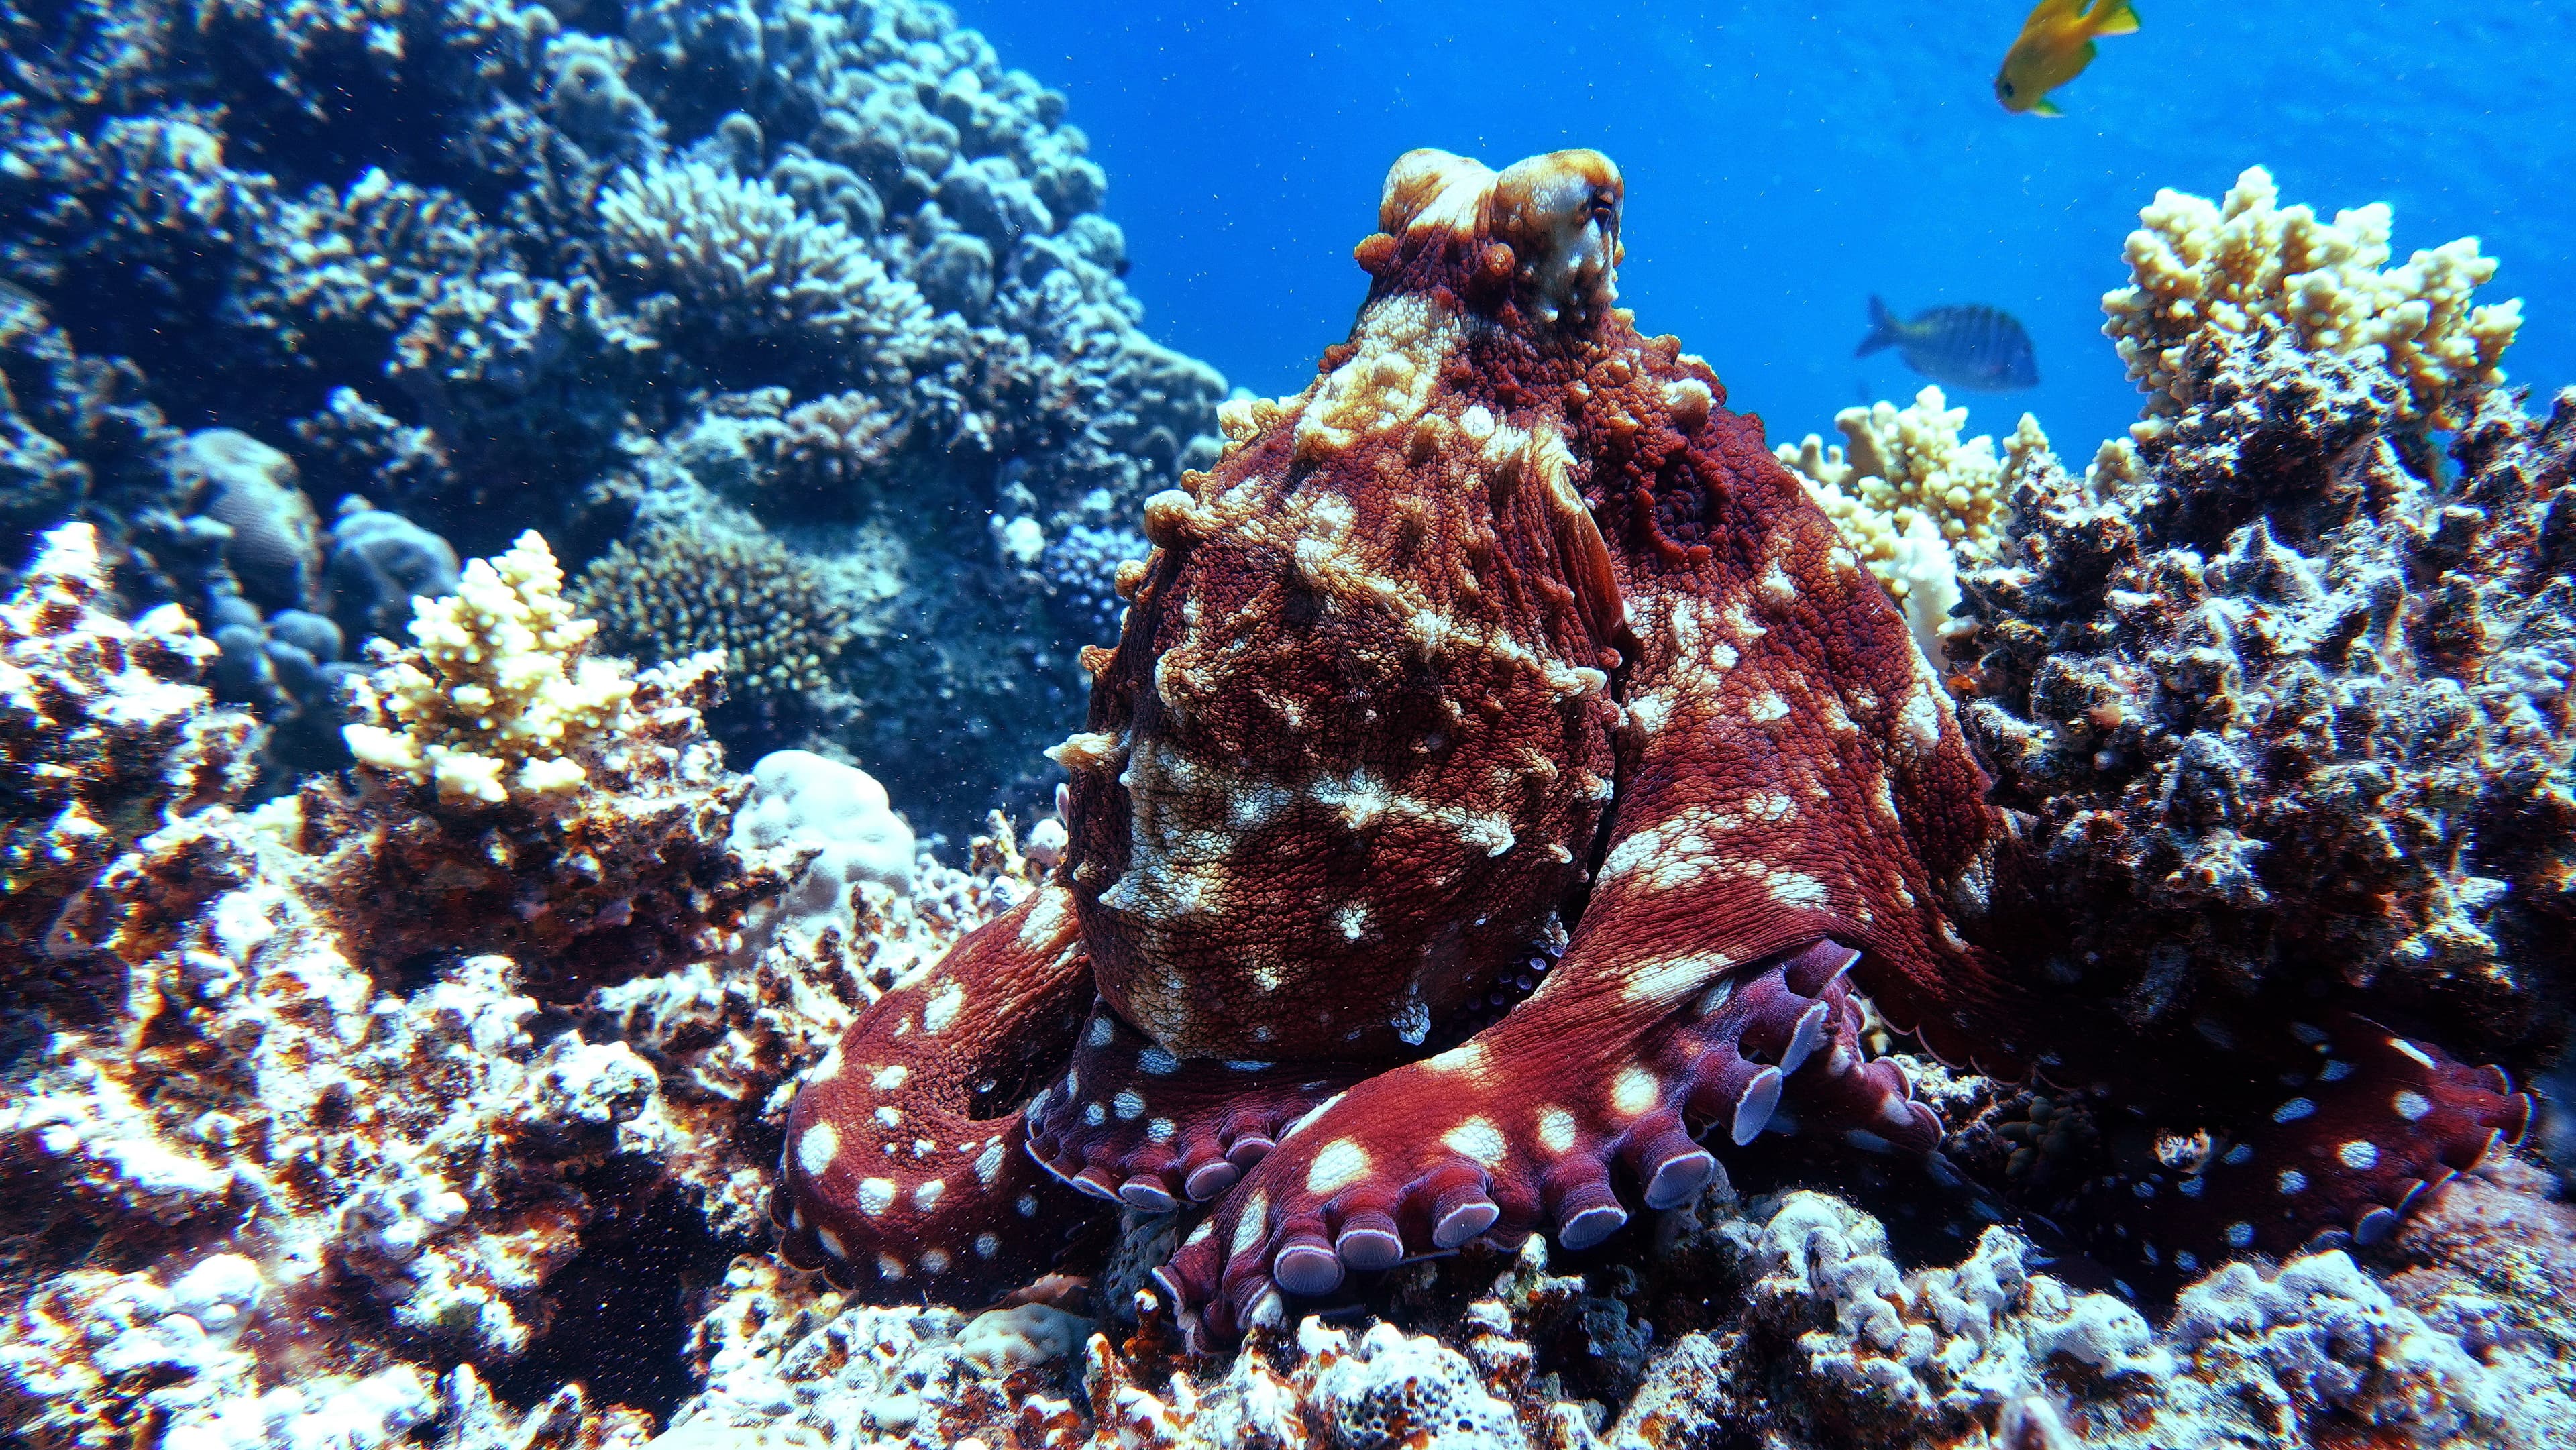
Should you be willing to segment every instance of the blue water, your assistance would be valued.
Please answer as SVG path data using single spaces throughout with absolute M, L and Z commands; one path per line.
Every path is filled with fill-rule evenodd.
M 2125 280 L 2120 243 L 2159 186 L 2219 196 L 2247 164 L 2270 166 L 2284 195 L 2324 212 L 2381 200 L 2395 206 L 2397 255 L 2473 234 L 2505 265 L 2482 298 L 2524 297 L 2528 319 L 2506 368 L 2544 393 L 2576 380 L 2576 47 L 2564 5 L 2140 0 L 2143 31 L 2105 42 L 2093 68 L 2058 95 L 2065 120 L 2005 114 L 1988 87 L 2028 0 L 1933 4 L 1185 4 L 1148 0 L 990 0 L 958 7 L 1007 58 L 1067 92 L 1112 181 L 1109 211 L 1126 229 L 1150 331 L 1265 394 L 1302 388 L 1320 348 L 1344 334 L 1363 287 L 1349 250 L 1370 228 L 1386 163 L 1411 146 L 1437 145 L 1499 164 L 1560 146 L 1596 146 L 1621 164 L 1629 184 L 1623 293 L 1646 331 L 1679 333 L 1780 436 L 1825 430 L 1837 408 L 1921 386 L 1892 354 L 1853 358 L 1872 290 L 1906 313 L 1940 302 L 1986 301 L 2018 314 L 2035 339 L 2043 385 L 2027 393 L 1967 399 L 1978 430 L 2003 429 L 2026 406 L 2073 457 L 2135 417 L 2136 400 L 2100 327 L 2099 294 Z

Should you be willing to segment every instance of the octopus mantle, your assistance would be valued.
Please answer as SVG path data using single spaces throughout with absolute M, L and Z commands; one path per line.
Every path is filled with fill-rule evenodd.
M 2017 907 L 2015 838 L 1900 612 L 1695 358 L 1614 307 L 1623 183 L 1606 157 L 1569 150 L 1494 171 L 1422 150 L 1398 160 L 1358 260 L 1374 281 L 1356 326 L 1299 397 L 1228 404 L 1220 463 L 1146 504 L 1151 558 L 1121 573 L 1130 608 L 1117 646 L 1089 649 L 1090 726 L 1053 753 L 1069 773 L 1067 858 L 1036 894 L 875 1003 L 805 1083 L 791 1113 L 778 1207 L 786 1256 L 864 1295 L 979 1300 L 1041 1272 L 1093 1197 L 1148 1211 L 1208 1207 L 1159 1278 L 1197 1335 L 1217 1342 L 1398 1261 L 1543 1230 L 1578 1248 L 1699 1190 L 1724 1150 L 1771 1130 L 1835 1136 L 1862 1151 L 1930 1154 L 1944 1130 L 1895 1063 L 1865 1057 L 1856 989 L 1935 1054 L 1990 1074 L 2099 1082 L 2224 1149 L 2102 1197 L 2138 1207 L 2115 1229 L 2147 1262 L 2181 1265 L 2388 1230 L 2408 1203 L 2522 1128 L 2529 1107 L 2502 1079 L 2345 1014 L 2097 1059 L 2083 1050 L 2122 1032 L 2098 1007 L 2051 995 L 2045 926 Z M 2173 1083 L 2242 1082 L 2233 1122 Z

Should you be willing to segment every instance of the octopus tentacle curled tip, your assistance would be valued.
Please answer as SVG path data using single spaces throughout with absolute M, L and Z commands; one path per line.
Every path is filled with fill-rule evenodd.
M 1895 1060 L 1870 1056 L 1861 997 L 1935 1055 L 2009 1077 L 2039 1072 L 2181 1112 L 2167 1079 L 2202 1081 L 2199 1059 L 2128 1069 L 2081 1052 L 2119 1027 L 2051 977 L 2045 923 L 2008 909 L 2026 863 L 1908 622 L 1700 361 L 1616 307 L 1624 181 L 1597 152 L 1561 151 L 1497 171 L 1441 151 L 1400 157 L 1358 258 L 1371 280 L 1357 323 L 1300 395 L 1227 404 L 1220 459 L 1146 505 L 1150 558 L 1120 580 L 1130 605 L 1119 640 L 1086 653 L 1095 680 L 1086 725 L 1063 745 L 1065 854 L 1044 888 L 867 1010 L 794 1102 L 778 1200 L 785 1255 L 875 1298 L 985 1298 L 1047 1268 L 1067 1232 L 1116 1209 L 1204 1212 L 1156 1280 L 1203 1346 L 1408 1260 L 1543 1232 L 1578 1250 L 1692 1198 L 1766 1133 L 1915 1161 L 1955 1182 L 1941 1120 Z M 2201 1259 L 2332 1233 L 2367 1240 L 2528 1119 L 2509 1083 L 2354 1017 L 2283 1048 L 2316 1083 L 2298 1108 L 2217 1123 L 2231 1147 L 2183 1187 L 2032 1205 Z

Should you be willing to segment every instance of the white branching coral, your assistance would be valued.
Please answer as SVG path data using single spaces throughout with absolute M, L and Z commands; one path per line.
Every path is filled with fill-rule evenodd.
M 2258 166 L 2244 171 L 2221 203 L 2169 189 L 2159 191 L 2125 244 L 2134 284 L 2105 294 L 2106 325 L 2131 378 L 2149 393 L 2147 434 L 2160 431 L 2159 418 L 2181 414 L 2193 401 L 2184 357 L 2192 341 L 2208 332 L 2242 335 L 2285 328 L 2303 351 L 2370 356 L 2385 363 L 2409 390 L 2400 420 L 2451 429 L 2465 416 L 2453 403 L 2467 392 L 2505 381 L 2499 361 L 2521 323 L 2520 301 L 2472 306 L 2471 292 L 2492 278 L 2498 265 L 2469 237 L 2415 252 L 2404 265 L 2389 269 L 2392 211 L 2380 202 L 2340 212 L 2327 224 L 2306 205 L 2277 206 L 2278 190 L 2269 172 Z
M 618 665 L 584 656 L 597 624 L 578 618 L 560 594 L 564 576 L 542 537 L 531 529 L 497 559 L 469 561 L 454 596 L 415 599 L 411 648 L 392 652 L 382 667 L 359 683 L 345 737 L 361 766 L 436 788 L 442 802 L 502 803 L 514 792 L 541 799 L 577 793 L 587 777 L 577 753 L 623 727 L 635 684 Z
M 857 340 L 877 346 L 928 323 L 931 310 L 911 283 L 890 276 L 862 239 L 837 222 L 821 221 L 800 211 L 794 199 L 759 179 L 746 180 L 702 162 L 625 172 L 599 199 L 598 212 L 618 266 L 652 285 L 669 289 L 708 317 L 761 330 L 809 333 L 828 340 Z
M 1775 450 L 1781 462 L 1801 477 L 1810 495 L 1903 608 L 1928 657 L 1941 659 L 1940 635 L 1959 596 L 1957 570 L 1991 562 L 2002 540 L 2002 528 L 2014 483 L 2032 458 L 2047 451 L 2049 443 L 2034 417 L 2026 413 L 1999 451 L 1991 435 L 1961 440 L 1968 410 L 1949 408 L 1939 387 L 1927 387 L 1903 410 L 1888 401 L 1842 410 L 1834 420 L 1847 445 L 1827 446 L 1817 434 Z

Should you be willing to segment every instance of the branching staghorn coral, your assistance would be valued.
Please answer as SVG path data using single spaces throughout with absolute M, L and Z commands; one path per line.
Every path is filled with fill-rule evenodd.
M 2494 276 L 2497 264 L 2469 237 L 2416 253 L 2402 266 L 2387 270 L 2392 210 L 2382 202 L 2342 211 L 2326 224 L 2305 204 L 2279 208 L 2274 178 L 2260 166 L 2245 170 L 2221 203 L 2170 189 L 2160 190 L 2125 243 L 2133 284 L 2105 294 L 2106 325 L 2131 378 L 2150 394 L 2144 428 L 2151 435 L 2196 401 L 2185 352 L 2206 334 L 2246 335 L 2274 327 L 2290 331 L 2303 351 L 2381 358 L 2408 389 L 2398 421 L 2454 429 L 2467 417 L 2455 398 L 2506 379 L 2498 362 L 2521 324 L 2519 299 L 2472 307 L 2469 294 Z
M 913 284 L 890 277 L 862 240 L 838 223 L 816 221 L 764 180 L 745 180 L 702 163 L 625 173 L 599 200 L 599 215 L 618 264 L 629 273 L 671 290 L 724 326 L 771 332 L 801 332 L 825 341 L 860 341 L 877 348 L 928 320 L 930 310 Z
M 345 737 L 362 767 L 436 787 L 441 802 L 504 803 L 514 790 L 540 799 L 578 792 L 587 776 L 576 752 L 621 727 L 634 682 L 613 663 L 583 657 L 598 624 L 578 617 L 561 596 L 562 574 L 543 538 L 531 529 L 498 559 L 469 561 L 454 596 L 415 600 L 414 647 L 393 653 L 382 668 L 358 684 Z
M 711 536 L 694 531 L 664 530 L 645 536 L 634 549 L 620 542 L 587 567 L 576 589 L 577 606 L 597 619 L 605 646 L 650 661 L 677 660 L 705 650 L 724 650 L 728 682 L 747 692 L 782 699 L 828 687 L 832 661 L 850 637 L 851 612 L 832 597 L 812 566 L 765 534 Z
M 1984 434 L 1961 442 L 1968 410 L 1948 408 L 1941 388 L 1928 386 L 1903 410 L 1888 402 L 1842 410 L 1834 419 L 1848 446 L 1827 446 L 1817 434 L 1774 449 L 1778 459 L 1806 482 L 1809 493 L 1902 606 L 1929 658 L 1941 659 L 1940 633 L 1959 597 L 1957 569 L 1990 562 L 2001 542 L 2007 500 L 2029 461 L 2050 447 L 2034 416 L 2025 413 L 1999 455 L 1993 438 Z

